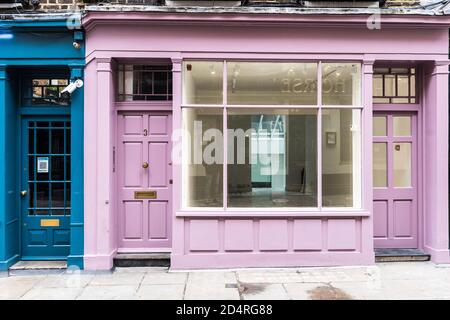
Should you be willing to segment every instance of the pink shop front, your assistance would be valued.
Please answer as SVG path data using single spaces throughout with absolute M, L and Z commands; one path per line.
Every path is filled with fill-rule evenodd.
M 381 15 L 381 29 L 367 29 L 365 14 L 317 15 L 294 11 L 289 14 L 237 12 L 192 12 L 185 10 L 134 12 L 92 7 L 82 20 L 86 32 L 85 110 L 85 269 L 111 269 L 116 254 L 170 252 L 171 269 L 361 265 L 373 265 L 377 249 L 417 249 L 429 255 L 434 263 L 449 263 L 448 160 L 448 27 L 450 19 L 445 16 L 417 15 Z

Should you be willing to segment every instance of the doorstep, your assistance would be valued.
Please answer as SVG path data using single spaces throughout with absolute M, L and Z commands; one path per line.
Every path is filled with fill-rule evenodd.
M 60 270 L 67 269 L 67 265 L 66 261 L 18 261 L 16 264 L 12 265 L 9 269 L 10 271 L 25 270 Z
M 384 248 L 382 249 L 375 249 L 375 262 L 408 262 L 427 261 L 431 260 L 429 255 L 418 249 L 391 249 Z
M 59 261 L 19 261 L 10 267 L 8 271 L 8 276 L 23 275 L 28 275 L 51 274 L 58 274 L 66 272 L 67 266 L 67 261 L 57 260 Z
M 170 267 L 170 253 L 118 253 L 114 259 L 114 266 L 117 267 Z

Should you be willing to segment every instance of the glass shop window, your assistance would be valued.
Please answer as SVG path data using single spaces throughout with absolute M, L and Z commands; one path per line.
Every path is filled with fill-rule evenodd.
M 121 64 L 118 67 L 118 100 L 122 102 L 125 101 L 172 101 L 172 65 L 143 65 Z
M 227 116 L 228 130 L 228 207 L 317 207 L 317 109 L 277 109 L 269 110 L 247 109 L 230 109 Z
M 183 127 L 185 134 L 184 147 L 183 158 L 183 164 L 185 164 L 184 179 L 186 193 L 184 194 L 188 207 L 223 207 L 223 113 L 221 108 L 191 108 L 183 110 Z
M 317 63 L 283 63 L 251 62 L 229 62 L 227 65 L 227 78 L 228 85 L 227 98 L 228 104 L 233 105 L 317 105 Z
M 70 98 L 61 97 L 61 93 L 64 89 L 69 83 L 69 79 L 57 79 L 42 78 L 38 79 L 31 79 L 26 82 L 25 93 L 24 98 L 23 96 L 25 106 L 68 106 L 70 103 Z
M 219 61 L 185 61 L 183 67 L 183 130 L 182 140 L 183 208 L 213 208 L 224 210 L 242 208 L 343 208 L 361 208 L 361 200 L 361 68 L 359 63 L 281 62 Z M 320 105 L 318 97 L 323 97 Z
M 322 100 L 323 105 L 348 105 L 357 106 L 361 104 L 361 77 L 360 64 L 354 63 L 322 63 Z
M 384 104 L 413 104 L 418 103 L 417 97 L 416 68 L 374 68 L 373 83 L 373 103 Z
M 189 61 L 184 64 L 183 81 L 183 100 L 184 104 L 210 104 L 217 105 L 223 103 L 223 62 L 197 61 Z

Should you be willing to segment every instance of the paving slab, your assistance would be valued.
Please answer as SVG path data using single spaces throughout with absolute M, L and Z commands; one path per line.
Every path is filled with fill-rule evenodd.
M 146 273 L 142 281 L 142 285 L 161 284 L 183 284 L 186 282 L 188 273 L 179 273 L 155 272 Z
M 241 283 L 240 286 L 241 295 L 244 300 L 284 300 L 289 299 L 288 295 L 283 285 L 284 284 L 259 284 Z
M 20 299 L 23 300 L 73 300 L 81 293 L 82 289 L 80 288 L 41 288 L 43 287 L 38 288 L 34 287 L 23 295 Z
M 91 286 L 89 285 L 83 289 L 81 293 L 77 298 L 79 300 L 133 300 L 137 298 L 137 293 L 138 285 L 117 285 L 95 286 Z
M 137 292 L 137 299 L 142 300 L 179 300 L 183 299 L 183 297 L 185 286 L 184 284 L 158 284 L 154 285 L 141 285 Z
M 140 272 L 138 273 L 119 273 L 105 274 L 95 275 L 89 283 L 90 286 L 102 286 L 109 285 L 113 286 L 124 285 L 139 285 L 144 277 L 145 273 Z

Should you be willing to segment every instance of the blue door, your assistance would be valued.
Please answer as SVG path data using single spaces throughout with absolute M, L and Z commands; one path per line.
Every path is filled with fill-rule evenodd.
M 71 124 L 68 117 L 35 117 L 22 119 L 22 147 L 21 208 L 21 236 L 22 240 L 21 253 L 23 260 L 53 260 L 66 259 L 70 249 L 71 181 L 70 171 L 71 157 L 71 147 L 70 140 Z

